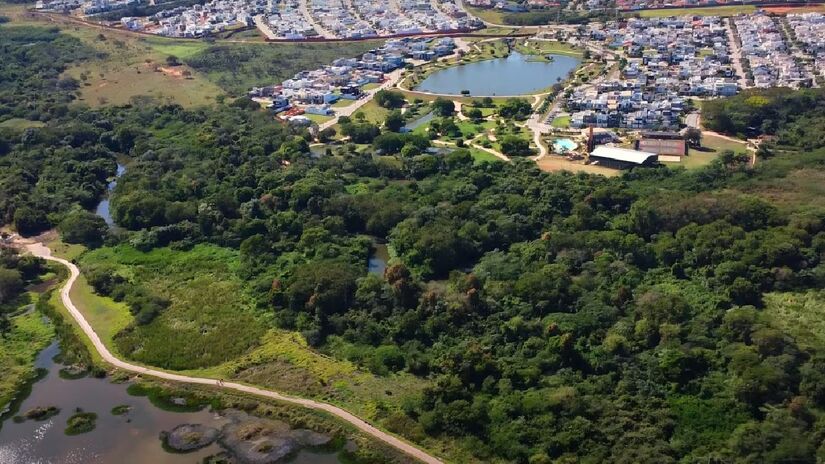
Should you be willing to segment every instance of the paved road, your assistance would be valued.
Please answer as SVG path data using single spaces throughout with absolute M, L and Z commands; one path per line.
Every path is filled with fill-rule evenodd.
M 698 111 L 694 111 L 694 112 L 687 114 L 685 118 L 685 123 L 687 127 L 701 129 L 700 124 L 701 119 L 701 115 Z
M 428 464 L 444 464 L 439 459 L 412 445 L 394 436 L 382 431 L 343 409 L 332 405 L 308 399 L 284 395 L 276 392 L 242 384 L 229 382 L 218 383 L 215 379 L 192 377 L 166 372 L 128 363 L 114 356 L 105 345 L 89 323 L 75 305 L 70 296 L 70 290 L 81 273 L 76 265 L 64 259 L 52 256 L 50 249 L 41 243 L 27 240 L 19 240 L 15 243 L 23 246 L 34 255 L 63 265 L 69 269 L 71 275 L 60 291 L 61 301 L 86 335 L 91 341 L 103 360 L 116 367 L 123 370 L 181 383 L 206 385 L 250 394 L 329 413 L 351 424 L 361 431 L 374 437 L 403 452 Z
M 747 82 L 745 72 L 742 63 L 743 58 L 741 49 L 738 44 L 734 35 L 733 28 L 731 24 L 732 19 L 727 17 L 724 23 L 726 30 L 732 58 L 731 62 L 737 75 L 737 81 L 741 90 L 747 87 Z
M 257 15 L 253 18 L 255 24 L 259 31 L 265 35 L 269 39 L 276 39 L 279 37 L 275 34 L 267 23 L 264 15 Z
M 309 10 L 308 4 L 308 0 L 299 0 L 299 6 L 300 10 L 310 24 L 321 37 L 328 38 L 335 38 L 336 36 L 331 32 L 325 29 L 320 23 L 316 21 L 314 17 Z

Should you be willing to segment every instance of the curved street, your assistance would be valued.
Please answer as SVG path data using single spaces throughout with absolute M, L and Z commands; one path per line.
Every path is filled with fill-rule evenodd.
M 50 249 L 41 243 L 28 240 L 17 240 L 16 243 L 23 246 L 35 256 L 62 264 L 69 269 L 70 275 L 60 292 L 61 301 L 85 334 L 92 342 L 95 348 L 104 361 L 123 370 L 176 382 L 205 385 L 237 391 L 329 413 L 347 422 L 363 432 L 425 463 L 432 464 L 444 464 L 441 460 L 410 444 L 371 425 L 363 420 L 343 409 L 329 404 L 308 399 L 284 395 L 280 393 L 238 383 L 222 382 L 212 379 L 186 376 L 153 369 L 129 363 L 114 356 L 105 345 L 89 323 L 71 300 L 70 292 L 80 272 L 76 265 L 64 259 L 52 256 Z

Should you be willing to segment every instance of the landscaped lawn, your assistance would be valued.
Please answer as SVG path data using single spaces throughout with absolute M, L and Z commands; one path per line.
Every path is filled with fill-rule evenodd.
M 347 107 L 350 106 L 356 102 L 354 100 L 340 99 L 330 106 L 337 108 Z
M 314 114 L 306 113 L 303 115 L 305 116 L 312 121 L 319 124 L 326 122 L 334 118 L 333 117 L 333 116 Z
M 745 142 L 737 142 L 725 139 L 717 136 L 704 134 L 702 140 L 702 146 L 707 150 L 698 150 L 690 148 L 687 156 L 683 157 L 681 162 L 671 163 L 665 163 L 671 167 L 677 167 L 682 166 L 688 169 L 694 169 L 703 167 L 709 164 L 725 150 L 731 150 L 737 153 L 747 153 Z
M 538 40 L 529 40 L 526 44 L 522 41 L 518 41 L 515 48 L 521 53 L 540 54 L 555 54 L 579 57 L 583 56 L 583 51 L 565 42 Z
M 485 162 L 502 162 L 502 159 L 499 158 L 483 150 L 480 150 L 475 148 L 471 148 L 470 152 L 474 160 L 474 164 L 479 164 Z
M 356 119 L 356 114 L 361 113 L 365 116 L 366 120 L 378 124 L 383 123 L 390 111 L 390 110 L 379 106 L 374 100 L 371 100 L 359 108 L 353 115 L 353 119 Z
M 568 128 L 570 124 L 571 118 L 569 115 L 567 116 L 559 116 L 554 118 L 551 123 L 551 126 L 557 128 Z

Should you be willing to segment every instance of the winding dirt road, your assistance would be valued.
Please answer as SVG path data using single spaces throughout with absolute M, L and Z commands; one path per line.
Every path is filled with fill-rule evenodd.
M 131 364 L 115 357 L 104 344 L 89 323 L 71 300 L 70 290 L 81 273 L 76 265 L 64 259 L 52 256 L 50 249 L 41 243 L 23 240 L 15 242 L 24 247 L 35 256 L 62 264 L 70 270 L 70 276 L 60 291 L 61 300 L 77 323 L 92 343 L 104 361 L 123 370 L 176 382 L 205 385 L 246 393 L 329 413 L 351 424 L 361 431 L 374 437 L 399 450 L 425 463 L 432 464 L 444 464 L 441 460 L 410 444 L 394 436 L 382 431 L 343 409 L 329 404 L 308 399 L 289 396 L 272 391 L 232 382 L 219 382 L 213 379 L 185 376 Z

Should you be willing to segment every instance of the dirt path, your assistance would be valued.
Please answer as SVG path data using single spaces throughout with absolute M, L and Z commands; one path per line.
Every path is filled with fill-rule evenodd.
M 119 369 L 175 382 L 205 385 L 242 392 L 329 413 L 351 424 L 361 431 L 374 437 L 399 450 L 425 463 L 432 464 L 444 464 L 441 460 L 410 444 L 394 436 L 382 431 L 343 409 L 332 405 L 308 399 L 284 395 L 276 392 L 238 383 L 222 382 L 212 379 L 186 376 L 162 371 L 128 363 L 119 359 L 112 354 L 89 323 L 71 300 L 70 292 L 80 272 L 76 265 L 64 259 L 52 256 L 50 249 L 41 243 L 28 240 L 17 240 L 16 243 L 24 247 L 34 255 L 63 265 L 69 269 L 70 276 L 60 291 L 61 301 L 86 335 L 91 341 L 103 360 Z

